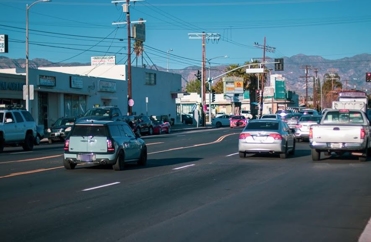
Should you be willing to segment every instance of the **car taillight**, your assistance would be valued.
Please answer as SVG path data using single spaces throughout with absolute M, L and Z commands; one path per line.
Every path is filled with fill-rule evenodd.
M 239 135 L 239 139 L 245 139 L 250 136 L 252 135 L 248 133 L 242 133 Z
M 295 128 L 301 128 L 303 126 L 299 124 L 295 126 L 297 127 Z
M 360 131 L 360 139 L 364 139 L 366 135 L 365 129 L 363 127 Z
M 64 146 L 64 150 L 67 151 L 69 150 L 69 139 L 67 139 L 66 141 L 65 139 Z
M 276 140 L 282 140 L 282 136 L 280 134 L 276 133 L 273 133 L 269 135 L 269 137 L 273 137 L 275 141 Z
M 112 141 L 113 140 L 107 139 L 107 151 L 110 152 L 114 152 L 115 150 L 114 145 Z
M 313 137 L 313 131 L 312 127 L 310 127 L 309 134 L 309 139 L 312 139 Z

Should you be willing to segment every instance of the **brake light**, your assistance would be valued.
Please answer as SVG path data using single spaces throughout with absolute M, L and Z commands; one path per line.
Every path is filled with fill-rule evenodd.
M 366 135 L 365 129 L 363 127 L 360 131 L 360 139 L 364 139 Z
M 69 150 L 69 142 L 70 142 L 68 138 L 66 141 L 65 139 L 64 146 L 64 150 L 67 151 Z
M 309 139 L 312 139 L 313 137 L 313 131 L 312 127 L 310 127 L 309 132 Z
M 242 133 L 239 135 L 239 139 L 246 139 L 246 138 L 251 136 L 251 134 L 249 133 Z
M 114 145 L 112 141 L 113 140 L 107 139 L 107 151 L 110 152 L 114 152 L 115 150 Z
M 276 140 L 282 140 L 282 136 L 280 134 L 276 133 L 273 133 L 269 135 L 269 137 L 273 137 L 275 141 Z
M 295 126 L 297 127 L 295 128 L 299 128 L 299 130 L 302 126 L 303 125 L 299 124 Z

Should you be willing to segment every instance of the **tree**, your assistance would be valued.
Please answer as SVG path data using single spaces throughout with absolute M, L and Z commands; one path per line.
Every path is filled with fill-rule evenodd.
M 223 83 L 222 79 L 219 79 L 212 87 L 213 90 L 215 90 L 215 93 L 218 94 L 219 94 L 223 93 L 224 89 Z
M 322 91 L 323 97 L 324 98 L 323 103 L 324 107 L 331 107 L 333 101 L 337 100 L 338 96 L 338 92 L 342 90 L 342 84 L 340 81 L 340 76 L 336 73 L 326 73 L 324 76 L 324 82 L 322 87 Z
M 195 80 L 188 82 L 185 88 L 186 92 L 190 93 L 191 92 L 195 93 L 195 92 L 199 94 L 201 93 L 201 82 L 198 80 Z

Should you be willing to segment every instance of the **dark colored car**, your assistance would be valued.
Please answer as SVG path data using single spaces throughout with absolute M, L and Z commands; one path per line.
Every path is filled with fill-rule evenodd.
M 124 120 L 129 124 L 133 131 L 142 135 L 146 134 L 148 135 L 152 135 L 153 133 L 153 128 L 154 126 L 152 121 L 150 118 L 150 117 L 143 115 L 133 115 L 129 116 L 124 116 Z
M 183 114 L 181 117 L 182 119 L 182 123 L 185 124 L 193 124 L 193 117 L 191 115 L 187 114 Z
M 77 120 L 79 122 L 85 120 L 107 120 L 118 121 L 122 121 L 122 114 L 119 108 L 115 106 L 102 106 L 98 107 L 92 108 L 86 111 L 84 115 Z
M 64 141 L 65 139 L 68 135 L 71 130 L 72 127 L 76 121 L 76 117 L 64 117 L 57 119 L 51 126 L 51 127 L 47 129 L 46 137 L 48 138 L 48 142 L 51 143 L 55 141 Z

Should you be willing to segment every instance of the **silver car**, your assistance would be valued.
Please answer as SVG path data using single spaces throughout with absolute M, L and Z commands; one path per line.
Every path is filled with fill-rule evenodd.
M 310 126 L 319 123 L 322 117 L 321 115 L 303 115 L 298 121 L 298 122 L 295 129 L 295 138 L 299 141 L 305 141 L 303 140 L 309 141 L 309 134 Z
M 295 139 L 293 134 L 290 129 L 286 123 L 280 120 L 268 119 L 258 119 L 256 120 L 251 120 L 246 126 L 239 136 L 239 142 L 238 146 L 239 154 L 240 158 L 244 158 L 249 153 L 260 153 L 279 154 L 280 158 L 285 159 L 289 153 L 292 155 L 295 153 Z
M 145 142 L 137 135 L 135 135 L 130 127 L 126 122 L 116 121 L 109 121 L 98 120 L 94 121 L 82 121 L 75 124 L 64 144 L 64 151 L 63 164 L 66 169 L 74 169 L 76 165 L 81 163 L 88 164 L 93 164 L 112 165 L 114 170 L 123 170 L 126 162 L 137 162 L 138 165 L 145 166 L 147 159 L 147 148 Z
M 232 116 L 224 114 L 220 116 L 216 116 L 218 117 L 212 119 L 212 126 L 216 127 L 217 128 L 224 126 L 228 126 L 229 128 L 230 124 L 230 117 Z

